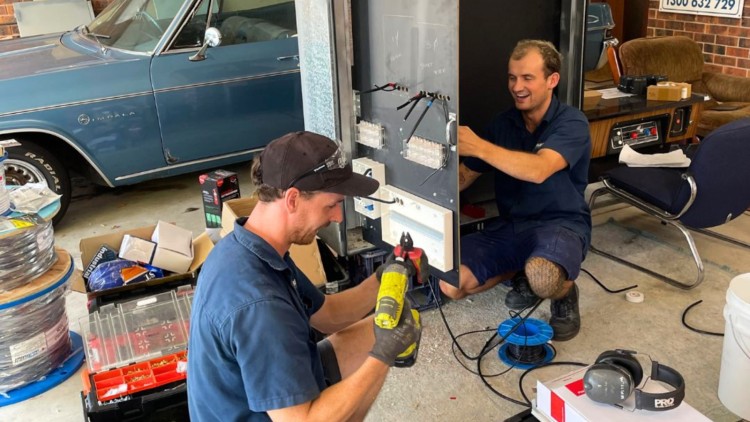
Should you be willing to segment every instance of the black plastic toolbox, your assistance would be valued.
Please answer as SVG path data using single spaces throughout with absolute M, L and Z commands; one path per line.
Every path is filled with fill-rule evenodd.
M 81 398 L 83 409 L 84 421 L 91 422 L 109 422 L 113 421 L 132 422 L 178 422 L 189 421 L 187 398 L 187 385 L 186 380 L 161 387 L 157 390 L 151 390 L 103 403 L 97 402 L 96 393 L 93 389 L 86 394 L 81 391 Z

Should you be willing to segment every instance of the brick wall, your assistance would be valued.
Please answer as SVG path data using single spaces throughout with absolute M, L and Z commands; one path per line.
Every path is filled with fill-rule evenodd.
M 651 0 L 649 8 L 647 36 L 683 35 L 692 38 L 702 46 L 704 54 L 705 70 L 746 77 L 750 77 L 750 0 L 745 0 L 743 18 L 739 19 L 659 12 L 659 0 Z
M 13 3 L 32 0 L 0 0 L 0 40 L 19 36 L 19 32 L 14 15 Z M 96 15 L 114 0 L 91 0 L 93 10 Z

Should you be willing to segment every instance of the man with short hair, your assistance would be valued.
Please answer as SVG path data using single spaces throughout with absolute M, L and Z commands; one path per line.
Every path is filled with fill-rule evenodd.
M 417 340 L 419 332 L 406 302 L 399 324 L 395 329 L 385 330 L 374 325 L 372 317 L 363 319 L 374 307 L 379 286 L 378 278 L 371 276 L 354 288 L 332 295 L 323 295 L 294 264 L 287 252 L 292 244 L 308 244 L 314 241 L 317 231 L 330 223 L 343 221 L 342 202 L 346 195 L 367 196 L 376 191 L 379 182 L 353 172 L 340 147 L 329 138 L 309 132 L 294 132 L 271 142 L 253 163 L 252 176 L 259 200 L 249 217 L 237 219 L 232 233 L 219 242 L 203 265 L 193 302 L 188 351 L 188 402 L 191 419 L 197 421 L 251 421 L 362 420 L 380 391 L 389 368 L 398 356 Z M 313 328 L 331 335 L 316 344 Z M 406 265 L 406 274 L 415 270 Z
M 555 340 L 568 340 L 577 335 L 580 325 L 577 288 L 574 284 L 590 242 L 591 232 L 591 216 L 583 194 L 587 185 L 591 146 L 588 122 L 583 112 L 559 102 L 553 92 L 559 81 L 562 57 L 551 43 L 539 40 L 522 40 L 516 46 L 509 61 L 508 85 L 515 107 L 495 117 L 481 138 L 465 125 L 459 128 L 459 154 L 467 158 L 459 165 L 459 190 L 469 187 L 483 172 L 494 171 L 495 195 L 500 217 L 486 224 L 483 231 L 464 236 L 461 240 L 461 262 L 458 288 L 441 281 L 441 290 L 448 296 L 455 299 L 486 290 L 505 280 L 512 279 L 513 289 L 507 294 L 505 302 L 509 308 L 518 310 L 532 306 L 540 298 L 551 298 L 551 324 Z

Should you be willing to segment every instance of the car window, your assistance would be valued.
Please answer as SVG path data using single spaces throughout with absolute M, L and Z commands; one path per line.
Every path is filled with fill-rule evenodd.
M 202 0 L 187 19 L 186 23 L 180 30 L 170 50 L 199 47 L 202 45 L 206 28 L 213 24 L 207 20 L 211 16 L 213 21 L 218 11 L 218 2 L 214 2 L 213 13 L 209 16 L 208 9 L 211 3 L 211 0 Z
M 219 0 L 219 11 L 216 22 L 212 25 L 219 29 L 222 35 L 222 45 L 228 45 L 257 42 L 261 42 L 292 37 L 297 34 L 294 0 Z
M 172 0 L 115 0 L 88 25 L 88 35 L 96 37 L 103 46 L 138 52 L 152 52 L 178 11 L 180 4 Z

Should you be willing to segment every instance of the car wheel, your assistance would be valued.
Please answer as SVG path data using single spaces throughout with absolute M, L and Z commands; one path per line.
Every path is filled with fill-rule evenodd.
M 71 197 L 71 184 L 68 172 L 59 161 L 48 151 L 34 144 L 23 142 L 21 146 L 7 148 L 8 158 L 5 163 L 6 184 L 11 185 L 23 185 L 27 183 L 45 183 L 51 190 L 63 196 L 60 199 L 60 209 L 53 219 L 55 225 L 61 221 L 67 210 Z

